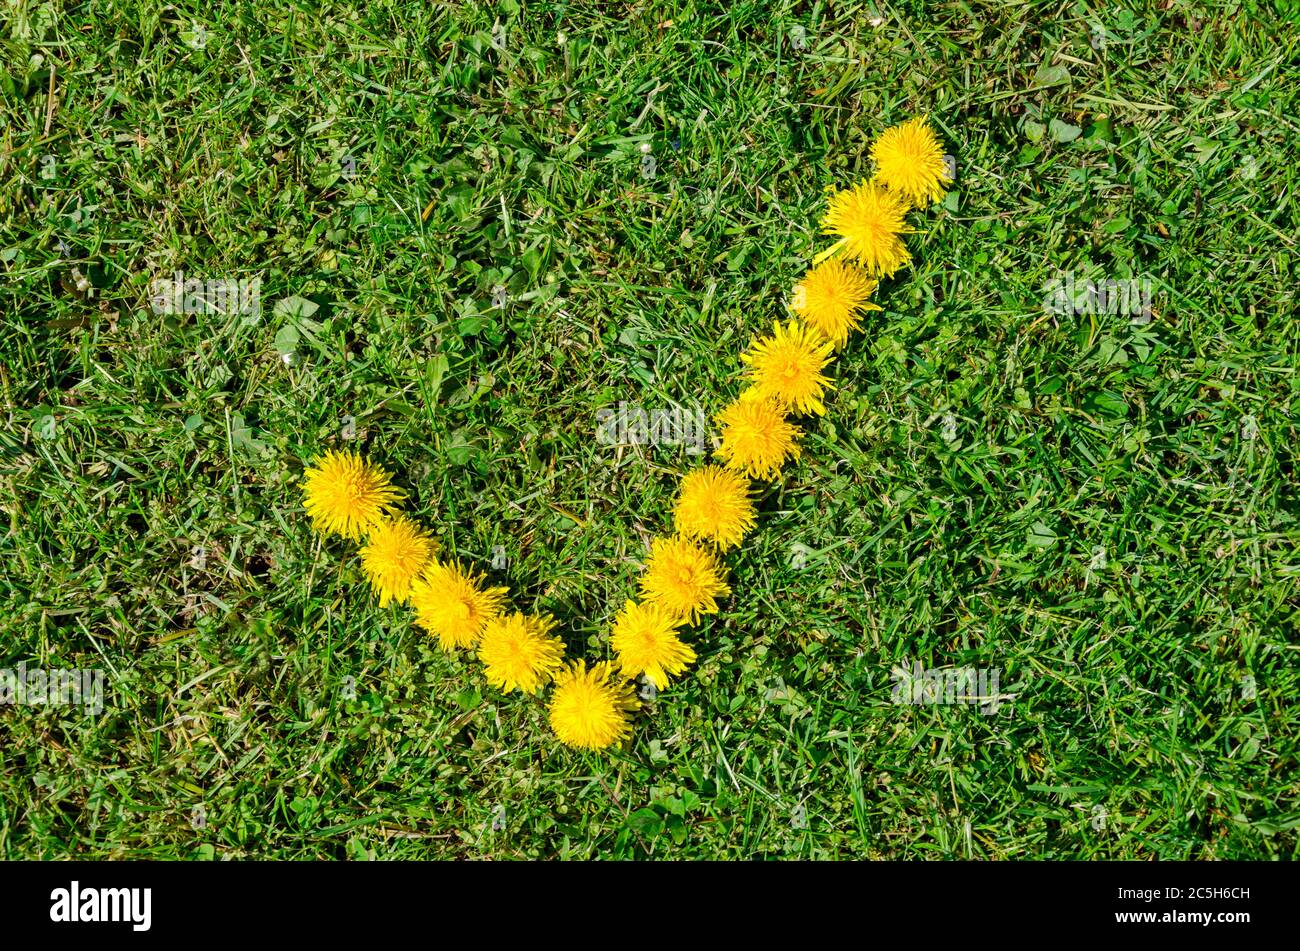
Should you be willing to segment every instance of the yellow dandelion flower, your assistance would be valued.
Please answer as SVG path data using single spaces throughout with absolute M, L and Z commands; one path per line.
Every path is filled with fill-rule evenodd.
M 531 617 L 518 613 L 494 617 L 484 626 L 477 655 L 485 666 L 485 674 L 489 684 L 507 693 L 517 688 L 524 693 L 537 693 L 561 666 L 565 647 L 561 639 L 549 634 L 557 623 L 548 615 Z
M 630 735 L 631 730 L 628 713 L 639 707 L 632 684 L 615 679 L 613 663 L 600 662 L 587 671 L 584 661 L 578 660 L 555 675 L 555 684 L 549 708 L 549 718 L 552 728 L 559 739 L 567 745 L 590 750 L 603 749 Z
M 689 538 L 711 541 L 724 550 L 738 545 L 745 535 L 755 524 L 755 508 L 751 498 L 749 480 L 742 475 L 717 466 L 708 465 L 689 473 L 683 478 L 675 510 L 675 522 L 678 532 Z
M 872 146 L 871 155 L 877 166 L 877 177 L 879 181 L 904 196 L 916 207 L 942 200 L 945 195 L 944 185 L 952 181 L 944 161 L 943 148 L 933 128 L 925 117 L 918 117 L 884 131 Z
M 305 470 L 303 480 L 305 508 L 317 531 L 324 533 L 333 532 L 354 540 L 360 539 L 377 525 L 388 513 L 395 511 L 403 496 L 401 490 L 391 485 L 390 476 L 380 467 L 370 463 L 353 453 L 330 450 L 314 466 Z
M 379 594 L 381 607 L 387 606 L 391 600 L 403 603 L 408 600 L 412 583 L 428 564 L 435 552 L 436 544 L 430 536 L 410 519 L 402 515 L 382 520 L 371 532 L 368 541 L 360 550 L 363 569 L 372 586 Z
M 724 460 L 727 468 L 753 478 L 773 478 L 787 459 L 797 458 L 801 450 L 797 442 L 800 430 L 788 421 L 780 405 L 769 399 L 755 399 L 749 390 L 716 416 L 722 432 L 717 455 Z
M 639 603 L 629 600 L 615 620 L 611 638 L 611 647 L 617 652 L 623 675 L 633 678 L 642 673 L 658 688 L 665 688 L 670 682 L 670 677 L 680 675 L 696 658 L 695 651 L 680 640 L 676 629 L 684 621 L 657 603 Z
M 640 584 L 640 589 L 645 600 L 656 603 L 683 620 L 693 622 L 703 615 L 718 611 L 716 598 L 731 593 L 724 579 L 725 570 L 714 554 L 684 538 L 657 538 L 652 541 L 651 551 Z
M 858 310 L 878 311 L 883 309 L 868 300 L 877 287 L 877 282 L 869 278 L 861 268 L 831 258 L 811 269 L 794 289 L 793 309 L 810 326 L 832 342 L 836 348 L 844 346 L 851 330 L 860 329 Z
M 910 254 L 899 236 L 906 231 L 905 216 L 909 208 L 907 199 L 875 181 L 861 183 L 831 195 L 826 213 L 821 222 L 823 232 L 841 238 L 839 245 L 846 256 L 861 263 L 871 275 L 890 275 L 910 262 Z
M 411 585 L 410 599 L 416 613 L 417 623 L 436 636 L 443 648 L 470 647 L 477 642 L 487 622 L 499 614 L 505 605 L 506 587 L 482 588 L 483 576 L 464 571 L 457 562 L 444 563 L 435 561 Z
M 793 320 L 783 326 L 779 321 L 774 323 L 773 336 L 760 338 L 740 360 L 748 364 L 753 398 L 772 398 L 787 410 L 796 410 L 803 414 L 824 414 L 823 393 L 832 386 L 830 379 L 821 372 L 832 359 L 833 345 L 820 334 Z

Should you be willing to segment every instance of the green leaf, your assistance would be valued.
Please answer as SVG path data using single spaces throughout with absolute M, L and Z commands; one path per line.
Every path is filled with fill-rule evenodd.
M 274 347 L 279 354 L 283 355 L 295 352 L 300 340 L 300 335 L 297 329 L 290 324 L 286 324 L 277 331 L 274 341 Z
M 1058 119 L 1052 119 L 1049 125 L 1049 129 L 1051 137 L 1056 143 L 1066 143 L 1078 138 L 1082 131 L 1080 127 L 1062 121 Z
M 664 821 L 662 817 L 651 808 L 642 808 L 633 813 L 627 820 L 627 827 L 649 837 L 655 837 L 663 831 Z
M 463 184 L 450 188 L 444 197 L 444 203 L 453 220 L 463 222 L 470 218 L 474 199 L 474 188 Z
M 1055 532 L 1042 521 L 1037 521 L 1032 526 L 1027 537 L 1027 543 L 1033 546 L 1045 548 L 1053 546 L 1058 538 Z
M 427 395 L 430 400 L 436 399 L 441 389 L 442 383 L 449 369 L 449 361 L 443 353 L 437 353 L 427 362 L 425 375 L 426 379 Z
M 1093 395 L 1085 401 L 1085 409 L 1096 414 L 1112 418 L 1117 418 L 1127 416 L 1129 408 L 1127 401 L 1117 394 L 1107 391 Z
M 685 805 L 682 799 L 675 797 L 668 797 L 661 802 L 666 811 L 671 815 L 684 817 L 685 813 Z
M 1036 71 L 1034 79 L 1037 86 L 1050 86 L 1068 83 L 1071 77 L 1068 68 L 1062 65 L 1048 65 L 1044 64 Z
M 481 703 L 481 694 L 476 689 L 468 688 L 460 691 L 455 696 L 455 701 L 462 711 L 467 712 L 476 708 Z
M 307 299 L 295 295 L 277 301 L 272 311 L 276 317 L 306 318 L 311 316 L 319 309 L 319 305 Z
M 230 438 L 233 446 L 249 450 L 260 455 L 266 454 L 271 451 L 269 446 L 264 442 L 255 438 L 254 431 L 246 422 L 242 414 L 232 412 L 230 424 Z
M 469 463 L 477 451 L 463 431 L 459 430 L 452 433 L 444 447 L 448 458 L 454 465 L 463 466 Z

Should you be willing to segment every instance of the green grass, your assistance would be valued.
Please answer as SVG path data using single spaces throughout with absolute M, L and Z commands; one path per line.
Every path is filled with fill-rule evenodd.
M 0 857 L 369 858 L 494 857 L 1272 858 L 1297 854 L 1298 621 L 1296 229 L 1298 29 L 1289 3 L 1023 4 L 449 4 L 48 3 L 7 0 L 0 66 L 0 409 L 0 666 L 95 667 L 108 673 L 105 711 L 0 706 Z M 957 161 L 958 185 L 944 205 L 914 216 L 913 267 L 882 285 L 879 313 L 836 363 L 827 417 L 808 425 L 804 457 L 763 495 L 761 525 L 730 560 L 734 595 L 692 634 L 700 663 L 640 716 L 629 747 L 600 757 L 567 751 L 548 733 L 543 702 L 494 693 L 468 657 L 441 653 L 401 609 L 380 610 L 361 578 L 353 544 L 313 537 L 295 487 L 306 459 L 340 443 L 343 416 L 356 416 L 359 448 L 393 472 L 442 544 L 484 571 L 502 545 L 515 607 L 556 614 L 572 657 L 606 657 L 609 617 L 632 591 L 649 537 L 667 528 L 676 477 L 698 461 L 675 446 L 610 448 L 595 441 L 597 409 L 624 402 L 718 410 L 738 392 L 739 352 L 772 321 L 815 250 L 824 189 L 868 172 L 868 144 L 888 124 L 929 113 Z M 1014 701 L 989 718 L 969 707 L 893 705 L 890 668 L 911 663 L 998 668 Z M 1063 272 L 1154 280 L 1154 321 L 1142 327 L 1119 315 L 1044 315 L 1043 283 Z M 149 282 L 177 270 L 199 277 L 262 277 L 262 319 L 152 312 Z M 655 176 L 641 175 L 641 143 L 651 144 Z

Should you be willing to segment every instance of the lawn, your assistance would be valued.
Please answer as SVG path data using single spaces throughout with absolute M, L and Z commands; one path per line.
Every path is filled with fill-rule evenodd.
M 0 24 L 0 510 L 0 668 L 95 669 L 105 674 L 103 706 L 0 706 L 0 858 L 677 858 L 1178 859 L 1295 858 L 1300 845 L 1300 648 L 1296 276 L 1300 17 L 1291 3 L 528 3 L 6 2 Z M 328 448 L 353 448 L 388 469 L 444 549 L 508 587 L 515 608 L 554 614 L 571 658 L 606 659 L 611 617 L 634 592 L 650 538 L 669 529 L 677 479 L 704 459 L 679 442 L 599 438 L 611 408 L 717 413 L 740 392 L 741 352 L 779 317 L 816 252 L 827 191 L 870 175 L 869 145 L 887 126 L 928 114 L 955 163 L 949 197 L 912 217 L 912 266 L 880 284 L 879 305 L 835 362 L 826 415 L 804 422 L 803 455 L 762 491 L 758 526 L 728 560 L 732 595 L 689 635 L 699 663 L 638 713 L 629 743 L 601 754 L 566 749 L 550 732 L 544 699 L 492 690 L 471 654 L 443 652 L 402 606 L 380 607 L 361 574 L 355 543 L 315 535 L 301 505 L 303 468 Z M 999 670 L 999 708 L 894 703 L 895 670 Z M 1149 314 L 1051 306 L 1053 281 L 1146 281 Z M 257 291 L 261 307 L 188 312 L 155 296 L 177 274 Z

